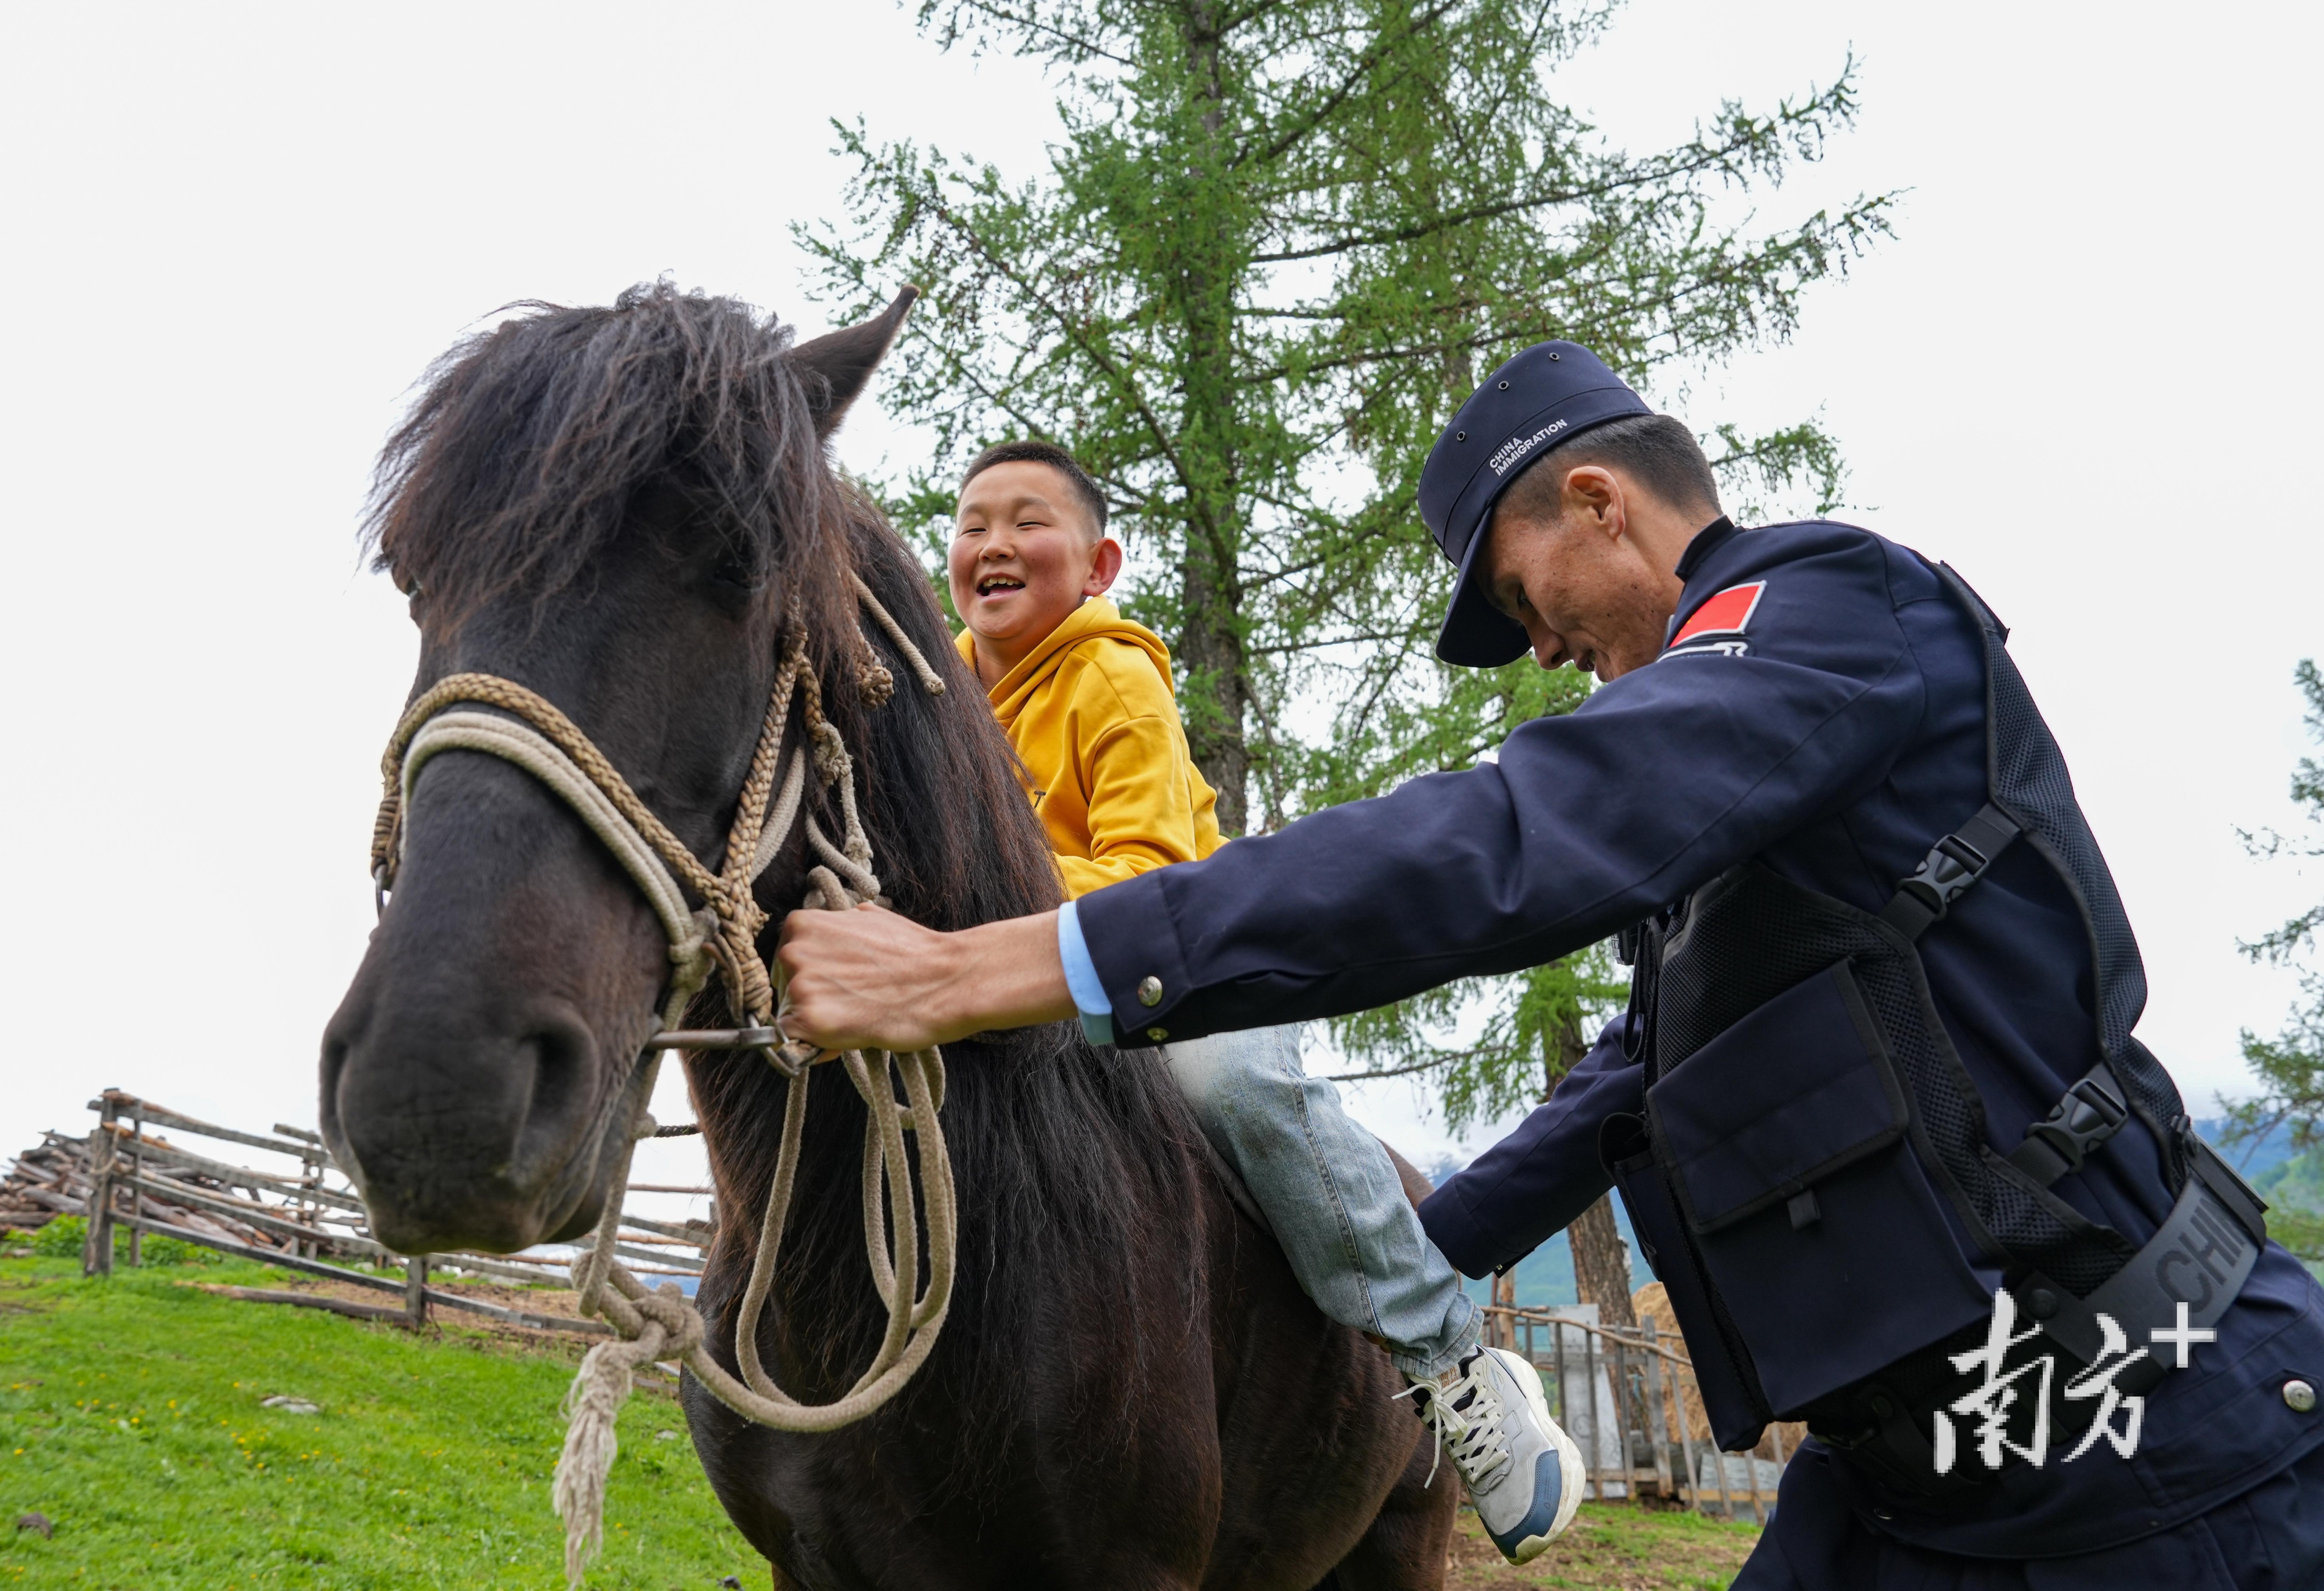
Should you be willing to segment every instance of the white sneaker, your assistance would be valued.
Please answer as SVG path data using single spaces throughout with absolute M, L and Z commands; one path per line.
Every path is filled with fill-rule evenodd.
M 1522 1565 L 1537 1556 L 1572 1522 L 1586 1484 L 1585 1466 L 1578 1447 L 1550 1416 L 1538 1372 L 1517 1354 L 1506 1349 L 1479 1348 L 1453 1370 L 1407 1389 L 1421 1416 L 1434 1428 L 1442 1452 L 1452 1457 L 1489 1535 L 1510 1564 Z

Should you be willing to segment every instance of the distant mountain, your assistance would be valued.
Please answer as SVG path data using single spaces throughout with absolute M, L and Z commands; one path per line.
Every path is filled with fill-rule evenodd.
M 2200 1135 L 2218 1148 L 2223 1158 L 2255 1186 L 2261 1177 L 2292 1159 L 2294 1153 L 2288 1127 L 2279 1125 L 2256 1142 L 2242 1142 L 2230 1146 L 2222 1142 L 2227 1123 L 2221 1118 L 2198 1119 L 2193 1123 Z

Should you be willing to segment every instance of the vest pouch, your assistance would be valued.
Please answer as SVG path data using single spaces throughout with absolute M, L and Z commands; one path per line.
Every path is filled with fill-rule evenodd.
M 1899 1078 L 1848 962 L 1840 961 L 1762 1004 L 1659 1078 L 1646 1093 L 1652 1140 L 1712 1291 L 1746 1342 L 1770 1409 L 1789 1417 L 1820 1396 L 1869 1374 L 1989 1311 L 1992 1300 L 1969 1269 L 1911 1144 L 1912 1119 Z
M 1682 1332 L 1710 1426 L 1723 1451 L 1744 1451 L 1756 1446 L 1770 1415 L 1754 1388 L 1746 1350 L 1722 1328 L 1707 1283 L 1652 1152 L 1644 1118 L 1618 1113 L 1601 1124 L 1599 1142 L 1600 1159 L 1618 1191 L 1650 1268 L 1665 1288 Z

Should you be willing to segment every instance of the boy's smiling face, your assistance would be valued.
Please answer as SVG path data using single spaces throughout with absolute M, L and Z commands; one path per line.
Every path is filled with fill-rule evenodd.
M 947 569 L 952 601 L 974 639 L 978 672 L 988 686 L 996 683 L 1089 597 L 1104 594 L 1118 575 L 1123 560 L 1120 543 L 1098 532 L 1068 476 L 1052 466 L 1029 460 L 993 464 L 969 481 L 959 498 Z

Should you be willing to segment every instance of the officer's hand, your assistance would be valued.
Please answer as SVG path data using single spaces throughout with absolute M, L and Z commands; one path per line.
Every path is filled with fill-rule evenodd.
M 1057 947 L 1056 912 L 992 923 L 950 934 L 927 929 L 889 911 L 867 903 L 849 912 L 800 910 L 785 920 L 778 958 L 788 981 L 779 1020 L 786 1036 L 832 1050 L 872 1048 L 908 1052 L 976 1032 L 1065 1019 L 1075 1013 Z

